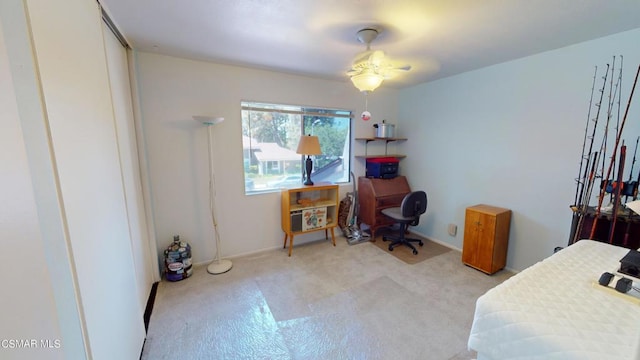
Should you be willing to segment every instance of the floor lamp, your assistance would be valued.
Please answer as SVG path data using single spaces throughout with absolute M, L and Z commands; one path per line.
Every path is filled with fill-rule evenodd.
M 219 274 L 224 273 L 230 270 L 232 266 L 232 262 L 230 260 L 220 259 L 220 236 L 218 230 L 218 226 L 215 214 L 215 177 L 213 161 L 212 140 L 212 126 L 224 122 L 224 117 L 216 117 L 194 116 L 193 119 L 207 126 L 208 134 L 208 149 L 209 171 L 209 205 L 216 241 L 216 255 L 212 263 L 207 267 L 207 271 L 212 274 Z

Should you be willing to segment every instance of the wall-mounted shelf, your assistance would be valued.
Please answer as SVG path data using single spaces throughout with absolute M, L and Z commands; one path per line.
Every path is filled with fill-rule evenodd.
M 400 141 L 407 140 L 407 138 L 391 138 L 373 137 L 369 137 L 365 138 L 355 138 L 355 140 L 371 142 L 369 141 L 387 141 L 385 142 Z
M 355 155 L 355 158 L 364 159 L 378 158 L 385 157 L 392 157 L 394 158 L 401 159 L 406 157 L 406 155 L 396 154 L 385 154 L 381 155 Z
M 387 147 L 389 142 L 398 141 L 404 141 L 408 139 L 404 138 L 392 138 L 370 137 L 364 138 L 355 138 L 355 140 L 360 141 L 365 141 L 365 155 L 356 155 L 355 158 L 360 158 L 365 159 L 369 158 L 386 157 L 394 157 L 399 159 L 406 157 L 405 155 L 393 154 L 388 154 L 388 150 Z M 385 141 L 385 149 L 384 154 L 372 155 L 368 154 L 367 147 L 370 141 Z

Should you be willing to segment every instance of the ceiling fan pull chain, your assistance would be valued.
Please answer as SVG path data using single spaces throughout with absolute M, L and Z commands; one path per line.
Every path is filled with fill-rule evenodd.
M 370 120 L 371 116 L 367 109 L 368 109 L 368 95 L 369 91 L 365 91 L 365 111 L 362 112 L 361 117 L 362 120 L 366 121 Z

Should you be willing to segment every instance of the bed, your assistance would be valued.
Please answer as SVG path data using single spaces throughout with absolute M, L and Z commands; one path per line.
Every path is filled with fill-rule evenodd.
M 473 323 L 468 341 L 469 349 L 477 351 L 479 360 L 526 359 L 581 359 L 640 359 L 640 293 L 632 289 L 627 295 L 614 290 L 615 282 L 622 276 L 617 271 L 620 266 L 619 260 L 628 253 L 628 249 L 590 240 L 581 240 L 517 274 L 484 294 L 477 300 Z M 610 272 L 616 275 L 609 288 L 599 285 L 598 280 L 603 272 Z M 640 280 L 633 278 L 635 287 L 640 286 Z

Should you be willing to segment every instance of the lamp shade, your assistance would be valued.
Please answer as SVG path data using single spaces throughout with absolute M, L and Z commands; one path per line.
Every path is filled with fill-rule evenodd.
M 360 73 L 351 77 L 352 84 L 361 91 L 372 91 L 381 85 L 384 79 L 382 75 L 375 73 L 372 69 L 367 69 Z
M 299 154 L 308 155 L 320 155 L 322 154 L 320 146 L 318 137 L 309 135 L 310 136 L 306 136 L 302 135 L 300 139 L 296 152 Z
M 205 125 L 215 125 L 220 123 L 224 121 L 224 117 L 220 117 L 202 116 L 195 115 L 194 114 L 193 119 Z

